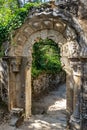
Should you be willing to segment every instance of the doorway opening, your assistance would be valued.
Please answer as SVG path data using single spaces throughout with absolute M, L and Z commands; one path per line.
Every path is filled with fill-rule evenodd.
M 49 122 L 49 125 L 50 129 L 54 127 L 52 125 L 53 123 L 55 124 L 54 128 L 58 128 L 65 129 L 66 125 L 66 83 L 66 76 L 65 71 L 62 70 L 61 59 L 60 53 L 60 49 L 56 43 L 52 40 L 48 39 L 43 40 L 41 38 L 39 41 L 35 43 L 33 47 L 32 59 L 32 113 L 35 117 L 36 115 L 38 119 L 40 119 L 41 124 L 45 125 L 43 122 L 44 119 L 45 122 Z M 46 127 L 48 126 L 44 126 Z

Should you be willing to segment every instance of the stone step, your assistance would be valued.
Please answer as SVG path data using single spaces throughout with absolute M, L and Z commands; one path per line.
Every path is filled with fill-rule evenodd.
M 24 112 L 23 108 L 12 108 L 11 112 L 11 116 L 15 116 L 20 117 L 23 113 Z
M 11 111 L 11 119 L 9 125 L 15 127 L 19 127 L 22 123 L 24 119 L 24 114 L 23 116 L 24 110 L 21 108 L 13 108 Z

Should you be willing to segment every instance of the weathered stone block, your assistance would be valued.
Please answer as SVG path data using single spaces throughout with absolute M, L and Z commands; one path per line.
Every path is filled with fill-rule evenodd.
M 11 111 L 11 119 L 9 124 L 14 127 L 19 127 L 22 123 L 24 119 L 24 117 L 23 112 L 24 112 L 22 108 L 13 108 Z

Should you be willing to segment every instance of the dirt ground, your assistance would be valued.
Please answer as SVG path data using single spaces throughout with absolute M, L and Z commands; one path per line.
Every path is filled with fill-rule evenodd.
M 59 86 L 60 87 L 55 90 L 50 92 L 48 92 L 50 93 L 46 95 L 38 101 L 34 102 L 33 105 L 33 112 L 34 116 L 33 114 L 29 119 L 25 120 L 23 124 L 18 128 L 13 127 L 9 126 L 9 124 L 8 123 L 4 123 L 4 121 L 0 126 L 0 130 L 65 130 L 66 128 L 66 87 L 64 83 L 63 85 Z

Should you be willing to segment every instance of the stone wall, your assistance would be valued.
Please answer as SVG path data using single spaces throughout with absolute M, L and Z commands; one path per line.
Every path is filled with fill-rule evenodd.
M 0 96 L 2 100 L 6 103 L 8 103 L 8 67 L 6 62 L 5 61 L 3 62 L 1 58 L 0 60 Z
M 47 38 L 52 40 L 58 45 L 59 45 L 61 52 L 61 60 L 63 68 L 66 72 L 67 76 L 66 82 L 67 80 L 67 109 L 69 114 L 70 112 L 69 118 L 72 124 L 71 123 L 72 128 L 69 130 L 75 130 L 78 126 L 80 130 L 84 129 L 79 127 L 85 127 L 85 124 L 87 128 L 87 123 L 83 124 L 81 123 L 85 120 L 87 120 L 87 95 L 87 43 L 87 39 L 85 39 L 84 33 L 84 31 L 87 36 L 86 31 L 86 21 L 84 25 L 83 19 L 84 20 L 86 20 L 86 15 L 85 11 L 87 6 L 83 6 L 84 2 L 86 2 L 81 0 L 81 2 L 78 10 L 78 6 L 76 3 L 76 8 L 74 8 L 75 3 L 67 5 L 67 9 L 66 11 L 66 7 L 59 8 L 55 7 L 55 8 L 45 6 L 45 8 L 35 8 L 31 10 L 29 14 L 27 19 L 21 28 L 17 30 L 15 35 L 12 39 L 12 43 L 15 42 L 15 47 L 11 44 L 9 47 L 8 51 L 5 51 L 9 59 L 9 68 L 10 66 L 9 75 L 9 96 L 10 98 L 9 103 L 10 109 L 8 110 L 12 110 L 15 107 L 22 107 L 24 108 L 26 117 L 29 117 L 31 114 L 31 101 L 32 103 L 31 96 L 31 74 L 32 54 L 32 50 L 34 43 L 41 39 L 45 39 Z M 44 88 L 40 83 L 40 89 L 39 86 L 33 87 L 33 95 L 35 96 L 38 94 L 35 92 L 41 93 L 39 92 L 45 91 L 46 87 L 48 91 L 49 85 L 49 76 L 46 77 L 48 78 L 41 78 L 40 82 L 44 84 Z M 23 101 L 22 95 L 24 91 L 25 95 L 25 99 Z M 54 80 L 52 79 L 50 85 L 54 86 L 54 84 L 51 84 Z M 78 21 L 80 19 L 81 27 Z M 38 84 L 38 80 L 34 81 L 37 83 Z M 23 106 L 21 103 L 22 101 L 24 104 Z M 77 9 L 78 11 L 79 9 L 79 15 L 78 13 Z M 45 81 L 46 81 L 48 82 L 46 84 Z M 80 17 L 84 15 L 84 17 Z M 42 80 L 47 79 L 44 81 Z M 82 12 L 80 11 L 83 10 Z M 72 116 L 71 114 L 72 111 Z
M 85 33 L 86 38 L 87 36 L 87 0 L 80 0 L 79 10 L 78 15 L 79 13 L 78 17 L 79 15 L 78 20 L 81 26 Z
M 81 18 L 87 18 L 87 0 L 80 0 L 79 9 L 79 14 Z
M 65 72 L 62 71 L 62 72 L 56 74 L 44 73 L 40 74 L 36 79 L 32 79 L 32 92 L 33 98 L 40 98 L 40 96 L 47 92 L 51 91 L 53 89 L 58 87 L 60 83 L 66 82 L 65 81 Z

